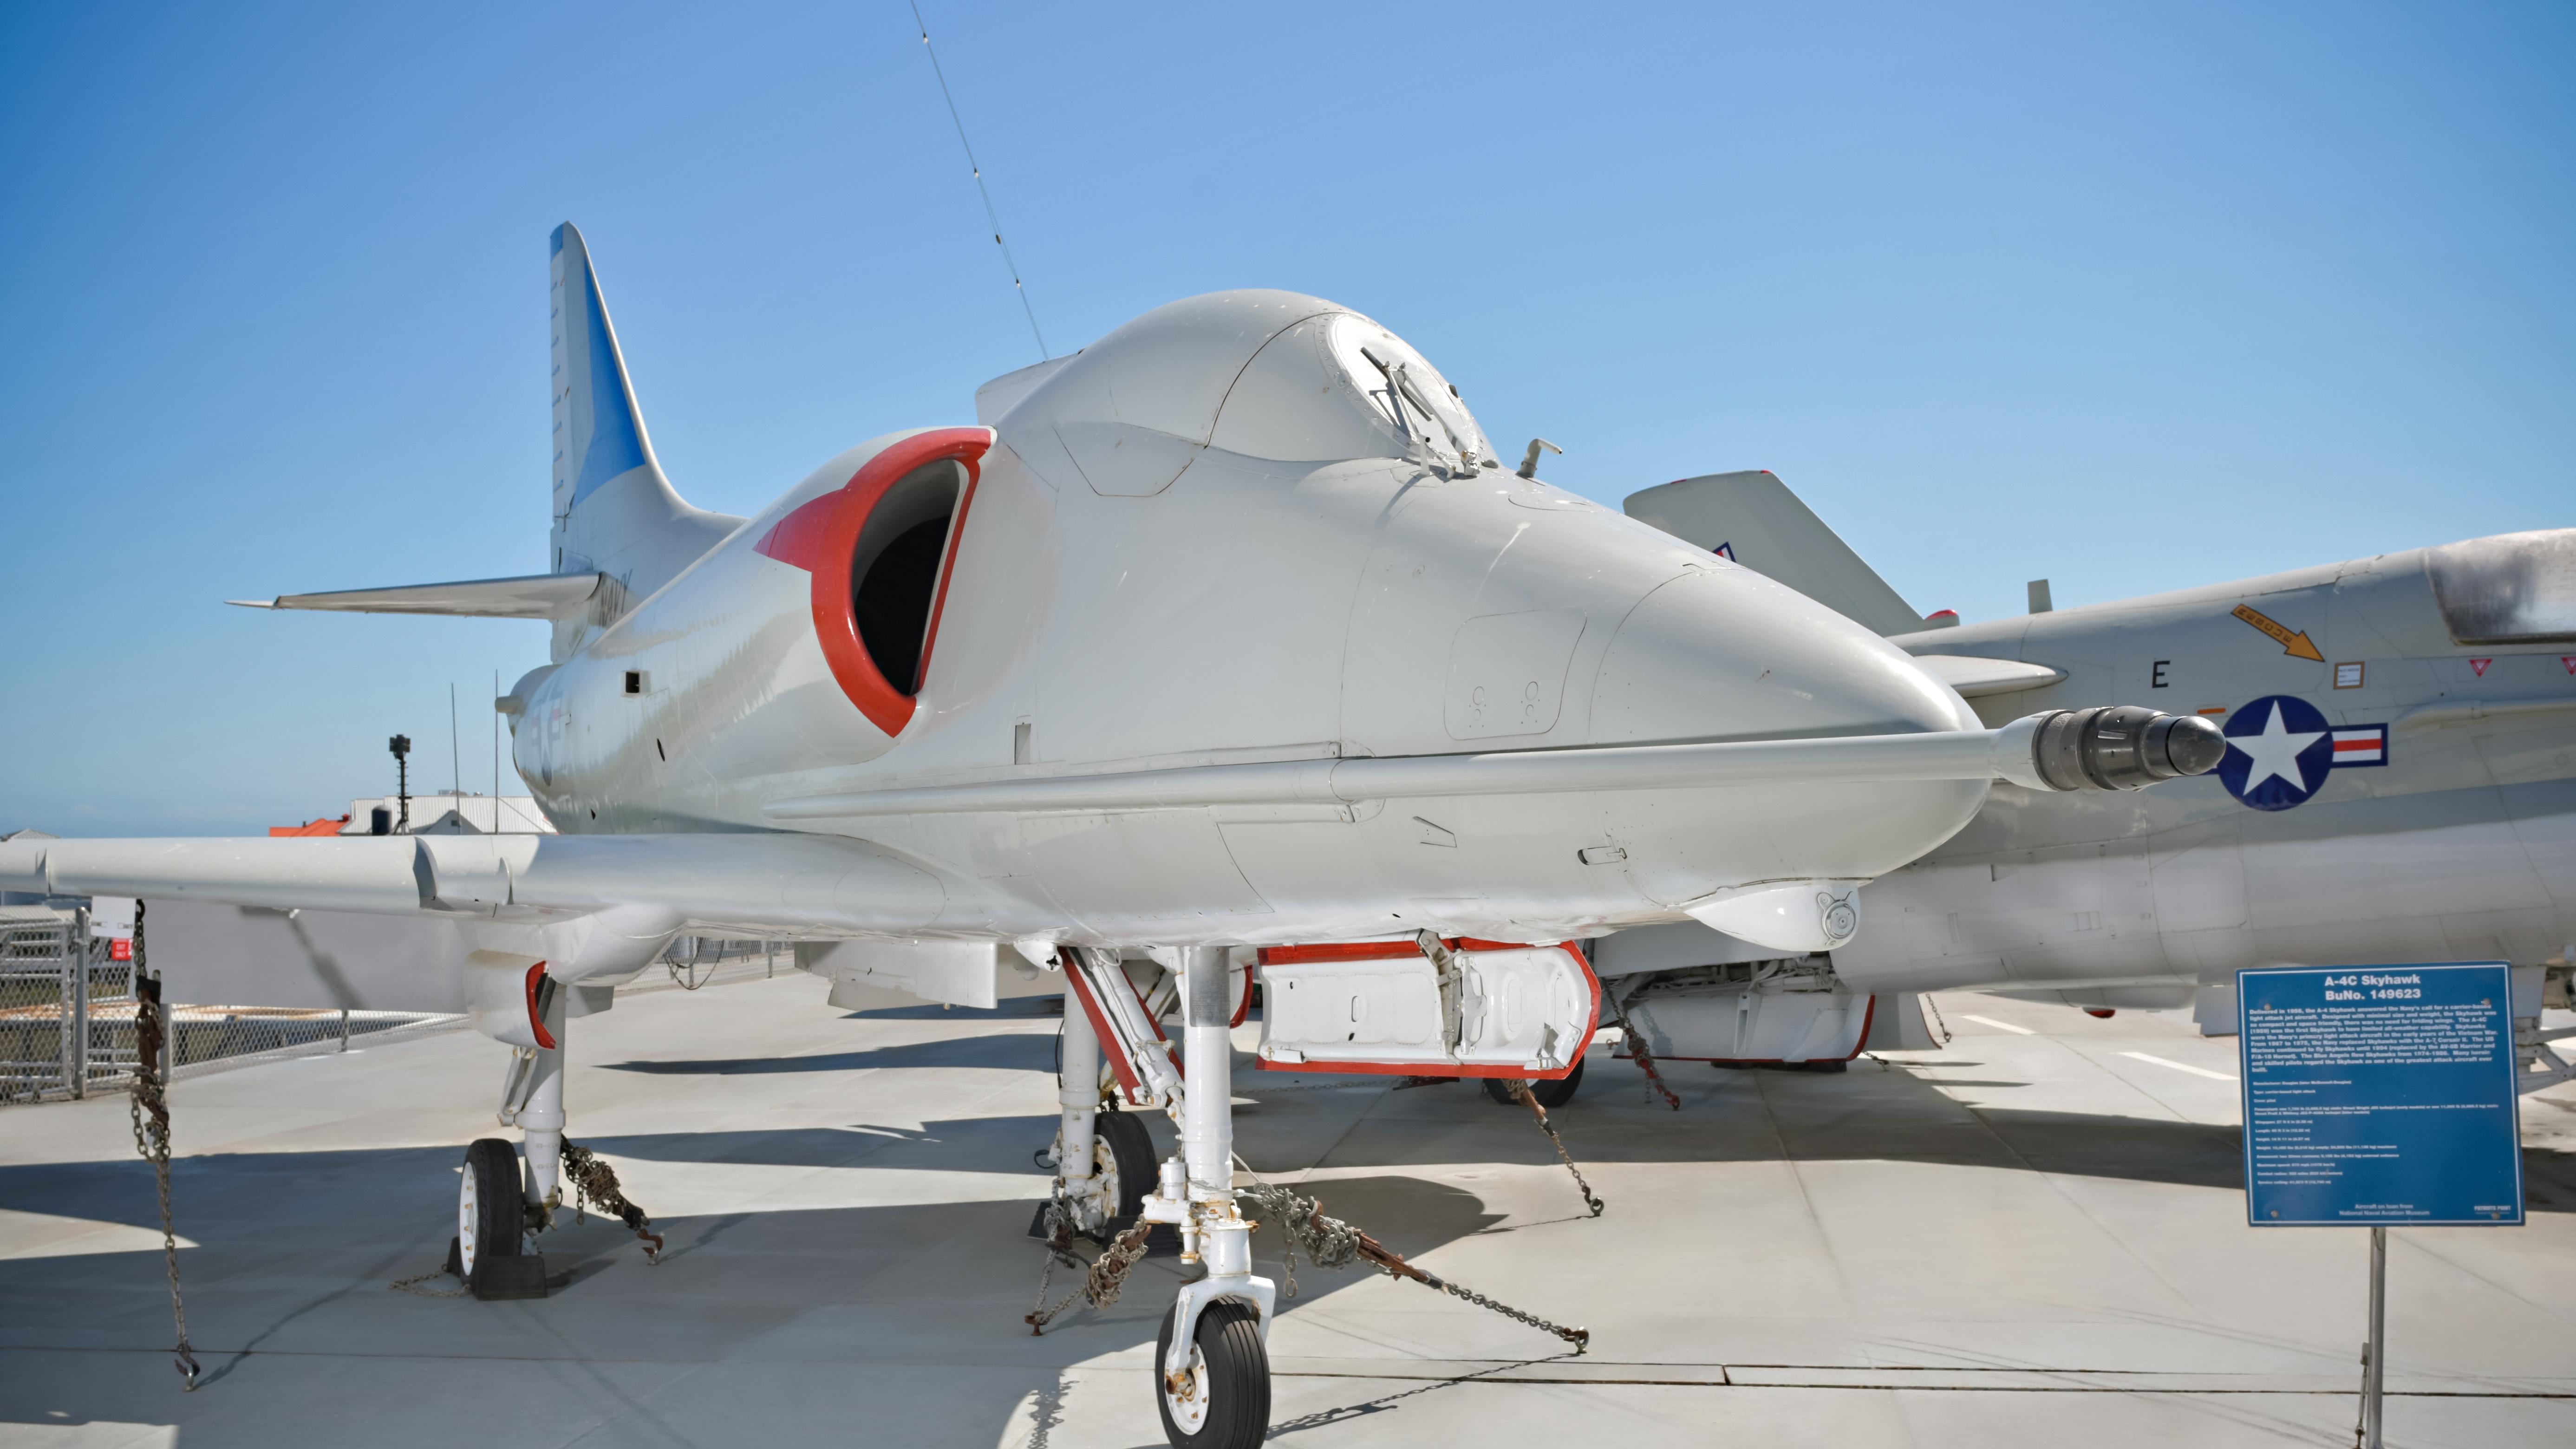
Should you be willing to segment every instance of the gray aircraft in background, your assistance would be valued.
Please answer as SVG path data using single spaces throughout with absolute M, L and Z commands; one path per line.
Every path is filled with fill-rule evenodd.
M 1624 511 L 1797 590 L 1887 636 L 1957 688 L 1990 726 L 2036 711 L 2117 697 L 2218 721 L 2230 745 L 2218 771 L 2137 790 L 2047 795 L 1999 782 L 1981 813 L 1944 847 L 1863 889 L 1857 939 L 1827 956 L 1792 961 L 1692 923 L 1624 931 L 1595 946 L 1608 1008 L 1659 1056 L 1694 1060 L 1830 1062 L 1869 1046 L 1929 1045 L 1908 993 L 1972 987 L 2104 1012 L 2192 1005 L 2206 1034 L 2235 1030 L 2234 972 L 2258 965 L 2504 960 L 2515 967 L 2513 1012 L 2527 1091 L 2576 1075 L 2539 1026 L 2543 1006 L 2566 1008 L 2576 929 L 2576 528 L 2506 534 L 2113 603 L 2053 611 L 2045 582 L 2033 582 L 2030 614 L 1972 624 L 1918 613 L 1767 470 L 1690 478 L 1630 495 Z

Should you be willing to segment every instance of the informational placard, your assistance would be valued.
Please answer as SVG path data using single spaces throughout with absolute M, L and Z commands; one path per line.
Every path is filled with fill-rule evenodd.
M 2362 967 L 2253 969 L 2238 972 L 2246 1192 L 2249 1221 L 2256 1226 L 2519 1225 L 2524 1217 L 2508 966 L 2489 962 Z

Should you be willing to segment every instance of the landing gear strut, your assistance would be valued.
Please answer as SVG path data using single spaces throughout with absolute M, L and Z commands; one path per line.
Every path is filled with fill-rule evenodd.
M 537 993 L 546 1030 L 538 1046 L 515 1061 L 505 1093 L 503 1120 L 521 1128 L 526 1161 L 529 1199 L 536 1210 L 536 1228 L 550 1224 L 552 1210 L 559 1204 L 562 1150 L 566 1120 L 564 1104 L 564 1024 L 559 995 L 546 978 Z
M 1093 1023 L 1077 1006 L 1067 1011 L 1063 1030 L 1059 1096 L 1061 1120 L 1053 1155 L 1076 1232 L 1104 1238 L 1137 1214 L 1157 1179 L 1152 1143 L 1142 1120 L 1130 1113 L 1101 1110 L 1101 1050 Z
M 1275 1284 L 1251 1273 L 1250 1224 L 1238 1211 L 1233 1184 L 1229 954 L 1222 946 L 1178 950 L 1183 1028 L 1180 1073 L 1175 1077 L 1160 1030 L 1118 968 L 1116 952 L 1077 947 L 1062 957 L 1069 987 L 1059 1094 L 1061 1120 L 1054 1153 L 1058 1195 L 1072 1214 L 1074 1229 L 1097 1234 L 1134 1202 L 1134 1222 L 1176 1228 L 1183 1263 L 1204 1265 L 1204 1277 L 1182 1284 L 1163 1326 L 1154 1365 L 1158 1409 L 1169 1440 L 1178 1449 L 1253 1449 L 1266 1435 L 1271 1402 L 1265 1338 L 1275 1309 Z M 1126 1112 L 1101 1113 L 1100 1072 L 1103 1030 L 1110 1034 L 1120 1081 L 1169 1104 L 1181 1126 L 1181 1151 L 1155 1168 L 1141 1122 Z M 1132 1226 L 1113 1249 L 1119 1275 L 1142 1253 L 1143 1239 Z M 1027 1320 L 1040 1330 L 1057 1309 L 1043 1308 Z
M 1175 1449 L 1250 1449 L 1266 1436 L 1271 1398 L 1265 1337 L 1275 1309 L 1275 1284 L 1251 1273 L 1250 1224 L 1237 1209 L 1232 1182 L 1233 1169 L 1227 952 L 1223 948 L 1194 947 L 1182 952 L 1183 1060 L 1185 1084 L 1181 1154 L 1162 1163 L 1157 1191 L 1143 1203 L 1143 1220 L 1172 1223 L 1180 1230 L 1183 1262 L 1203 1262 L 1207 1276 L 1182 1285 L 1159 1340 L 1156 1367 L 1158 1409 Z

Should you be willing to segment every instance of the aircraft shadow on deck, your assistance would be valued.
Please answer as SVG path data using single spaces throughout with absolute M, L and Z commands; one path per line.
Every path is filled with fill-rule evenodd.
M 1740 1070 L 1716 1071 L 1702 1063 L 1665 1063 L 1664 1075 L 1684 1101 L 1678 1113 L 1649 1098 L 1638 1069 L 1596 1050 L 1577 1099 L 1549 1115 L 1579 1164 L 1883 1160 L 2050 1173 L 2241 1191 L 2241 1134 L 2238 1127 L 2153 1118 L 1960 1103 L 1938 1086 L 2021 1086 L 1927 1077 L 1862 1059 L 1838 1075 Z M 1333 1141 L 1320 1165 L 1340 1169 L 1481 1161 L 1542 1165 L 1554 1163 L 1553 1151 L 1522 1108 L 1495 1103 L 1471 1082 L 1392 1092 Z M 2527 1205 L 2533 1211 L 2576 1212 L 2576 1155 L 2525 1149 Z M 1244 1071 L 1239 1058 L 1235 1091 L 1259 1105 L 1237 1108 L 1238 1136 L 1255 1168 L 1284 1171 L 1319 1165 L 1308 1161 L 1265 1162 L 1258 1154 L 1275 1123 L 1256 1074 Z M 1323 1091 L 1332 1078 L 1283 1078 L 1297 1090 Z
M 178 1423 L 187 1444 L 275 1444 L 281 1407 L 358 1395 L 388 1424 L 433 1422 L 465 1394 L 483 1424 L 558 1421 L 570 1372 L 606 1438 L 689 1443 L 808 1442 L 818 1423 L 902 1425 L 888 1442 L 990 1446 L 1024 1405 L 1059 1413 L 1070 1368 L 1151 1343 L 1183 1270 L 1171 1259 L 1147 1259 L 1109 1310 L 1074 1309 L 1038 1338 L 1024 1324 L 1042 1260 L 1025 1200 L 740 1211 L 655 1219 L 668 1241 L 661 1264 L 647 1268 L 631 1235 L 599 1217 L 545 1235 L 553 1292 L 544 1302 L 488 1303 L 391 1292 L 392 1281 L 435 1269 L 451 1227 L 454 1152 L 441 1147 L 299 1153 L 243 1153 L 181 1159 L 173 1184 L 180 1231 L 199 1245 L 181 1253 L 191 1335 L 207 1373 L 200 1393 L 182 1396 L 158 1353 L 169 1341 L 168 1296 L 158 1249 L 0 1260 L 0 1374 L 0 1424 Z M 1422 1253 L 1502 1221 L 1468 1191 L 1388 1174 L 1335 1181 L 1333 1206 L 1377 1225 L 1399 1251 Z M 0 1203 L 157 1230 L 151 1173 L 137 1161 L 0 1168 Z M 838 1133 L 750 1131 L 596 1139 L 610 1154 L 694 1161 L 802 1161 L 798 1146 L 837 1145 Z M 1023 1138 L 1044 1118 L 933 1123 L 913 1144 L 976 1144 L 938 1167 L 975 1169 L 996 1124 Z M 792 1393 L 775 1382 L 711 1398 L 704 1374 L 746 1363 L 794 1369 Z M 1301 1264 L 1295 1311 L 1365 1277 Z M 1152 1407 L 1140 1390 L 1119 1411 L 1151 1431 Z M 1258 1270 L 1280 1276 L 1276 1236 L 1264 1235 Z M 618 1365 L 670 1364 L 641 1386 Z
M 614 1421 L 665 1439 L 709 1443 L 798 1437 L 837 1412 L 880 1413 L 889 1393 L 935 1395 L 939 1412 L 907 1429 L 914 1441 L 989 1444 L 1024 1404 L 1055 1414 L 1072 1365 L 1151 1343 L 1180 1267 L 1150 1259 L 1109 1311 L 1077 1310 L 1041 1339 L 1023 1326 L 1041 1260 L 1024 1199 L 853 1207 L 767 1207 L 655 1220 L 670 1241 L 662 1265 L 646 1269 L 633 1238 L 601 1218 L 549 1234 L 544 1246 L 559 1289 L 544 1303 L 485 1304 L 388 1292 L 391 1281 L 435 1268 L 452 1227 L 454 1146 L 182 1157 L 173 1176 L 191 1322 L 210 1374 L 209 1393 L 185 1399 L 129 1352 L 45 1354 L 42 1349 L 158 1349 L 169 1331 L 160 1254 L 148 1249 L 0 1261 L 0 1342 L 36 1350 L 0 1356 L 0 1422 L 187 1421 L 247 1394 L 319 1392 L 318 1372 L 348 1383 L 348 1355 L 408 1358 L 396 1385 L 456 1374 L 492 1413 L 560 1391 L 562 1360 L 778 1361 L 836 1365 L 773 1403 L 729 1398 L 722 1417 L 695 1423 L 694 1400 L 596 1378 Z M 1633 1067 L 1600 1061 L 1579 1098 L 1553 1116 L 1584 1164 L 1894 1160 L 2237 1188 L 2236 1129 L 2126 1117 L 1961 1105 L 1915 1073 L 1863 1064 L 1834 1076 L 1668 1069 L 1686 1098 L 1678 1114 L 1644 1102 Z M 1553 1151 L 1520 1110 L 1491 1102 L 1473 1083 L 1418 1089 L 1240 1071 L 1239 1144 L 1263 1174 L 1330 1169 L 1316 1193 L 1398 1252 L 1417 1256 L 1504 1223 L 1475 1193 L 1406 1173 L 1410 1163 L 1475 1161 L 1553 1167 Z M 1052 1132 L 1052 1117 L 1018 1114 L 891 1128 L 865 1125 L 582 1137 L 609 1156 L 643 1161 L 1030 1173 L 1027 1150 Z M 151 1173 L 139 1160 L 0 1166 L 0 1205 L 157 1230 Z M 2535 1210 L 2576 1210 L 2576 1171 L 2561 1153 L 2526 1154 Z M 188 1428 L 191 1445 L 273 1432 L 263 1415 Z M 1298 1308 L 1364 1279 L 1305 1266 Z M 1278 1239 L 1256 1235 L 1260 1271 L 1278 1276 Z M 526 1360 L 528 1373 L 493 1375 L 494 1360 Z M 1169 1147 L 1169 1125 L 1148 1114 L 1158 1145 Z

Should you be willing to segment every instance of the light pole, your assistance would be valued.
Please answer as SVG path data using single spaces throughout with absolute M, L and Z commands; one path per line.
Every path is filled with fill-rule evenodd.
M 409 737 L 398 733 L 389 740 L 389 748 L 398 765 L 398 818 L 394 833 L 408 833 L 409 803 L 407 777 L 407 758 L 411 745 Z

